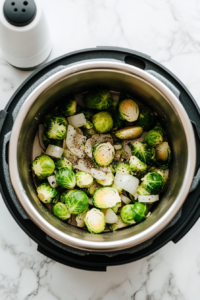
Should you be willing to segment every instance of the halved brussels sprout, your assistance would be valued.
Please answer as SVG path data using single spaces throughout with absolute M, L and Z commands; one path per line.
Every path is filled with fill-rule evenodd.
M 103 111 L 98 113 L 93 116 L 92 121 L 94 125 L 95 130 L 100 133 L 105 133 L 110 131 L 113 127 L 113 120 L 111 114 L 109 112 L 105 112 Z
M 120 215 L 122 222 L 128 225 L 131 225 L 136 223 L 136 221 L 134 219 L 135 213 L 134 208 L 134 204 L 128 204 L 124 206 L 123 206 L 121 210 Z
M 162 189 L 163 189 L 168 179 L 168 178 L 163 171 L 163 169 L 160 169 L 153 167 L 148 170 L 151 172 L 156 172 L 160 175 L 161 175 L 163 180 L 163 184 Z
M 49 156 L 45 155 L 41 155 L 37 157 L 36 157 L 34 161 L 32 163 L 32 169 L 33 173 L 37 176 L 38 179 L 44 179 L 51 175 L 54 171 L 55 170 L 55 166 L 54 162 Z
M 103 213 L 99 210 L 95 208 L 92 208 L 89 212 L 88 211 L 84 220 L 87 228 L 89 232 L 94 233 L 100 233 L 104 231 L 106 225 L 105 221 L 105 217 Z
M 123 140 L 131 139 L 135 139 L 141 136 L 143 132 L 143 128 L 139 126 L 128 126 L 130 127 L 126 127 L 119 130 L 115 133 L 116 137 Z
M 144 175 L 147 171 L 147 165 L 140 160 L 135 156 L 131 156 L 129 163 L 130 165 L 131 170 L 139 176 Z
M 97 180 L 94 180 L 91 186 L 88 188 L 87 193 L 92 196 L 93 196 L 94 193 L 96 189 L 97 189 L 101 187 L 96 181 Z
M 112 143 L 106 142 L 108 143 L 100 143 L 96 145 L 93 149 L 93 156 L 96 162 L 99 166 L 107 166 L 113 161 L 115 154 L 115 152 L 114 147 L 110 144 Z
M 68 190 L 63 192 L 60 197 L 60 201 L 65 204 L 66 204 L 68 200 L 68 196 L 75 191 L 77 191 L 77 189 L 71 189 L 73 190 Z
M 73 170 L 73 166 L 72 163 L 65 158 L 63 154 L 60 159 L 57 159 L 55 164 L 57 169 L 59 169 L 65 167 L 71 170 Z
M 114 182 L 111 187 L 117 190 L 119 194 L 122 193 L 123 189 L 115 184 Z
M 77 102 L 74 100 L 68 99 L 70 100 L 67 100 L 61 104 L 60 108 L 60 112 L 66 117 L 72 116 L 72 115 L 76 114 L 77 106 Z
M 122 142 L 120 141 L 115 141 L 114 144 L 114 149 L 117 150 L 121 150 L 123 145 L 122 146 Z
M 120 216 L 116 216 L 118 217 L 118 222 L 114 224 L 108 224 L 109 229 L 113 231 L 115 231 L 115 230 L 123 228 L 129 226 L 127 224 L 123 223 Z
M 159 144 L 163 141 L 163 130 L 160 126 L 156 126 L 146 134 L 144 138 L 144 142 L 151 146 L 152 147 L 154 147 Z
M 116 204 L 115 207 L 112 208 L 112 209 L 116 215 L 117 213 L 119 208 L 121 207 L 122 203 L 120 202 Z
M 78 187 L 83 188 L 87 188 L 92 185 L 93 181 L 93 179 L 92 175 L 88 173 L 83 171 L 78 171 L 80 172 L 77 172 L 75 176 L 76 176 L 76 183 Z
M 59 202 L 55 204 L 52 209 L 53 210 L 53 214 L 57 217 L 62 220 L 66 220 L 66 219 L 70 218 L 71 215 L 70 214 L 65 204 L 64 204 L 60 202 Z
M 86 124 L 82 126 L 84 127 L 82 128 L 91 129 L 94 127 L 93 123 L 86 119 Z
M 145 189 L 142 184 L 138 186 L 137 190 L 137 194 L 140 195 L 150 195 L 150 193 L 146 190 Z
M 139 108 L 136 102 L 133 100 L 129 98 L 126 99 L 122 100 L 121 100 L 119 104 L 119 117 L 120 119 L 125 120 L 129 122 L 133 122 L 137 120 L 139 115 Z
M 156 172 L 149 172 L 151 173 L 147 173 L 142 180 L 143 181 L 141 185 L 146 190 L 152 195 L 154 195 L 158 194 L 161 190 L 163 186 L 163 179 L 161 175 Z
M 67 127 L 67 122 L 66 118 L 61 115 L 63 114 L 61 114 L 56 110 L 54 110 L 50 112 L 44 116 L 44 124 L 46 128 L 48 126 L 48 122 L 49 122 L 51 118 L 55 117 L 59 117 L 63 119 L 62 120 L 66 123 L 65 124 Z
M 140 113 L 138 119 L 136 123 L 138 126 L 142 126 L 145 132 L 146 131 L 151 130 L 156 124 L 156 117 L 154 113 L 148 108 L 146 107 L 144 107 L 140 109 Z
M 75 187 L 76 183 L 76 179 L 75 175 L 72 171 L 65 167 L 59 169 L 56 174 L 56 180 L 61 187 L 68 189 L 73 189 Z
M 136 141 L 132 146 L 130 143 L 128 144 L 131 149 L 131 152 L 133 156 L 135 156 L 144 163 L 146 164 L 150 164 L 151 161 L 155 155 L 155 151 L 149 145 L 145 143 L 143 143 Z
M 148 208 L 147 204 L 138 202 L 136 202 L 132 205 L 134 205 L 134 220 L 136 223 L 140 222 L 144 220 L 148 214 Z
M 169 146 L 168 142 L 163 142 L 158 145 L 157 145 L 155 149 L 156 159 L 156 163 L 159 167 L 159 168 L 163 169 L 167 169 L 171 160 L 171 150 Z
M 98 89 L 90 92 L 85 95 L 85 99 L 86 107 L 93 109 L 104 110 L 108 109 L 111 105 L 113 101 L 112 97 L 109 91 L 104 89 Z
M 46 183 L 41 183 L 37 188 L 38 198 L 44 203 L 52 203 L 52 200 L 56 197 L 57 193 L 57 190 L 56 189 L 51 187 L 50 184 Z
M 106 178 L 103 180 L 96 179 L 97 183 L 99 183 L 101 186 L 108 187 L 112 185 L 114 181 L 114 177 L 112 173 L 106 173 Z
M 121 199 L 116 189 L 109 187 L 105 187 L 97 189 L 96 189 L 93 196 L 93 203 L 97 208 L 104 209 L 112 208 L 119 202 L 121 202 Z
M 92 120 L 92 118 L 94 114 L 94 113 L 91 109 L 87 108 L 83 108 L 85 109 L 81 109 L 80 113 L 83 113 L 84 114 L 86 119 L 88 120 Z
M 124 175 L 122 174 L 131 174 L 131 170 L 130 166 L 128 162 L 121 162 L 113 164 L 113 166 L 115 170 L 116 173 Z
M 49 119 L 47 123 L 47 127 L 46 131 L 47 137 L 51 139 L 62 140 L 66 137 L 67 131 L 67 122 L 65 118 L 61 116 L 57 116 Z
M 68 194 L 67 199 L 67 201 L 65 201 L 65 205 L 66 205 L 69 211 L 72 215 L 78 215 L 83 213 L 88 209 L 89 205 L 89 201 L 87 196 L 86 193 L 80 190 L 76 190 Z M 61 198 L 62 200 L 64 199 L 62 198 Z M 66 196 L 65 197 L 66 199 Z

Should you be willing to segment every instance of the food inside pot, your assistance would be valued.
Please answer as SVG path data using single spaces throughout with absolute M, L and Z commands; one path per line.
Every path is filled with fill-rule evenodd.
M 41 149 L 41 154 L 32 161 L 32 169 L 38 197 L 52 212 L 58 218 L 70 224 L 87 230 L 92 233 L 100 233 L 108 230 L 112 231 L 129 226 L 135 226 L 149 217 L 154 208 L 154 204 L 159 201 L 168 179 L 168 171 L 171 158 L 171 152 L 164 129 L 160 126 L 157 117 L 152 110 L 144 106 L 134 98 L 124 93 L 111 92 L 105 89 L 96 89 L 78 96 L 68 96 L 58 107 L 47 113 L 44 119 L 44 124 L 39 124 L 38 136 Z M 82 105 L 77 104 L 77 97 Z

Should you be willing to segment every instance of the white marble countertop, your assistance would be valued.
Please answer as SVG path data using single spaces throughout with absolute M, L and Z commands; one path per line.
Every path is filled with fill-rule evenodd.
M 0 300 L 24 300 L 29 299 L 46 300 L 73 300 L 77 299 L 86 300 L 146 300 L 184 300 L 199 299 L 200 289 L 200 221 L 198 221 L 188 234 L 177 244 L 170 243 L 151 256 L 130 264 L 108 268 L 106 273 L 100 273 L 77 270 L 57 263 L 38 253 L 36 244 L 21 230 L 8 211 L 3 201 L 0 201 Z M 124 47 L 144 52 L 163 64 L 180 78 L 192 93 L 196 100 L 200 105 L 200 0 L 162 0 L 95 0 L 41 0 L 49 23 L 53 41 L 53 49 L 49 60 L 74 50 L 104 45 Z M 0 51 L 0 109 L 4 108 L 10 97 L 23 81 L 31 72 L 20 71 L 10 66 L 4 59 Z

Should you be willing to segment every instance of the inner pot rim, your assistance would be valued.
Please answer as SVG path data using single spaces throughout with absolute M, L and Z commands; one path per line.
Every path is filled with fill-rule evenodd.
M 196 149 L 193 129 L 187 114 L 181 103 L 169 89 L 164 84 L 154 77 L 141 69 L 119 62 L 111 61 L 96 60 L 94 61 L 86 61 L 69 66 L 53 75 L 44 81 L 27 97 L 18 114 L 14 123 L 11 134 L 9 152 L 9 171 L 12 185 L 21 204 L 30 218 L 35 223 L 47 234 L 60 242 L 73 247 L 85 250 L 100 251 L 98 250 L 109 251 L 119 250 L 135 246 L 146 241 L 155 235 L 167 226 L 177 213 L 183 204 L 188 193 L 191 185 L 195 169 L 196 161 Z M 103 71 L 114 71 L 138 77 L 150 85 L 166 98 L 179 114 L 179 117 L 185 133 L 188 149 L 188 153 L 187 157 L 188 161 L 184 179 L 178 195 L 173 203 L 166 213 L 156 222 L 148 228 L 136 235 L 120 240 L 108 242 L 96 242 L 79 239 L 68 235 L 62 232 L 45 220 L 33 206 L 26 194 L 21 183 L 18 170 L 17 151 L 18 141 L 22 125 L 25 118 L 32 106 L 34 102 L 48 87 L 53 85 L 70 76 L 76 75 L 78 73 L 98 70 Z

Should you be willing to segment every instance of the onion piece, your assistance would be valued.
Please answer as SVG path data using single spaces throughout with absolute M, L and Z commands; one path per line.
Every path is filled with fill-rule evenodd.
M 138 202 L 149 203 L 153 203 L 159 200 L 159 195 L 139 195 L 138 200 Z
M 38 133 L 39 141 L 40 145 L 43 149 L 44 151 L 46 148 L 43 142 L 43 137 L 42 139 L 45 130 L 45 126 L 43 124 L 39 124 L 39 128 Z
M 89 160 L 85 159 L 80 159 L 78 162 L 78 166 L 79 170 L 84 171 L 91 174 L 91 170 L 92 168 L 95 169 L 95 167 L 91 160 L 87 159 Z
M 68 149 L 64 149 L 64 153 L 63 153 L 65 158 L 68 160 L 74 165 L 78 163 L 78 157 L 74 154 Z
M 54 175 L 50 175 L 52 176 L 47 177 L 47 179 L 49 183 L 51 186 L 51 187 L 55 188 L 59 185 L 58 184 L 56 180 L 56 176 Z
M 119 102 L 120 96 L 120 92 L 112 91 L 110 91 L 111 95 L 113 99 L 113 101 Z
M 84 156 L 84 148 L 85 150 L 84 144 L 86 140 L 86 137 L 81 135 L 77 133 L 75 128 L 73 126 L 69 125 L 68 126 L 66 141 L 67 146 L 71 152 L 78 156 L 79 158 L 83 158 Z
M 139 184 L 139 179 L 131 175 L 127 174 L 124 175 L 120 174 L 117 173 L 115 177 L 114 182 L 115 184 L 123 189 L 133 195 L 136 191 Z
M 131 199 L 130 199 L 122 194 L 121 196 L 121 200 L 126 204 L 127 204 L 131 203 Z
M 95 178 L 101 180 L 105 180 L 106 176 L 107 175 L 103 172 L 99 170 L 92 168 L 91 171 L 91 175 Z
M 81 94 L 76 94 L 75 93 L 74 98 L 77 103 L 78 104 L 82 107 L 85 107 L 85 104 L 83 100 L 83 95 Z
M 83 113 L 79 113 L 81 114 L 74 115 L 67 118 L 69 124 L 76 128 L 81 127 L 86 124 L 86 119 L 84 114 Z
M 99 170 L 106 173 L 112 173 L 112 171 L 110 167 L 109 166 L 107 167 L 99 167 Z
M 109 134 L 97 134 L 93 135 L 90 139 L 88 139 L 85 145 L 85 150 L 86 154 L 90 157 L 92 157 L 92 148 L 97 144 L 101 142 L 110 142 L 112 146 L 113 144 L 113 139 L 111 135 Z
M 64 151 L 64 149 L 60 147 L 49 144 L 45 153 L 45 154 L 55 158 L 60 158 L 62 155 Z
M 118 221 L 118 217 L 117 216 L 112 209 L 107 209 L 105 215 L 105 222 L 109 224 L 113 224 L 117 222 Z
M 89 205 L 93 206 L 92 198 L 88 198 L 89 202 Z
M 84 226 L 85 228 L 85 224 L 84 220 L 88 211 L 88 209 L 86 212 L 81 214 L 77 216 L 76 217 L 77 227 L 83 228 Z

